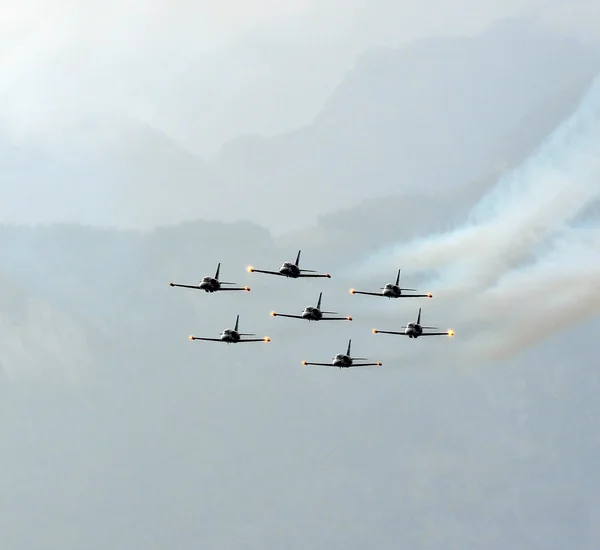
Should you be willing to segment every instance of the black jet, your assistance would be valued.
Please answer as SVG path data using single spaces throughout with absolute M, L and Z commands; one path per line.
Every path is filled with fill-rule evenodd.
M 175 287 L 180 287 L 201 290 L 211 293 L 221 291 L 250 291 L 250 287 L 224 287 L 221 285 L 234 285 L 238 283 L 220 281 L 219 276 L 221 263 L 219 263 L 214 277 L 208 276 L 203 277 L 198 285 L 193 285 L 177 284 L 170 282 L 168 286 Z
M 400 327 L 404 331 L 388 331 L 373 329 L 373 333 L 378 334 L 406 335 L 410 338 L 418 338 L 422 336 L 446 335 L 451 337 L 455 334 L 453 330 L 449 330 L 445 332 L 424 332 L 424 329 L 435 330 L 440 330 L 436 327 L 424 326 L 421 325 L 421 309 L 420 307 L 416 322 L 411 322 L 404 326 Z
M 343 320 L 352 321 L 352 317 L 347 316 L 343 317 L 325 317 L 324 314 L 335 315 L 340 315 L 336 312 L 324 311 L 321 310 L 322 292 L 319 295 L 318 301 L 316 306 L 306 306 L 301 315 L 284 314 L 275 312 L 271 312 L 271 316 L 276 317 L 276 316 L 300 319 L 304 319 L 309 321 L 316 321 L 327 320 L 332 321 Z
M 232 344 L 254 342 L 270 342 L 270 338 L 268 337 L 249 339 L 242 339 L 241 336 L 255 336 L 255 334 L 247 333 L 239 333 L 239 315 L 237 315 L 234 329 L 228 328 L 223 330 L 219 338 L 211 338 L 190 336 L 189 339 L 193 341 L 196 340 L 222 342 Z
M 354 289 L 350 289 L 350 294 L 359 294 L 392 298 L 424 297 L 431 298 L 433 297 L 431 293 L 423 294 L 403 294 L 403 291 L 412 291 L 416 292 L 416 289 L 400 288 L 399 283 L 400 279 L 401 269 L 398 269 L 397 275 L 395 283 L 387 283 L 384 287 L 380 287 L 381 292 L 374 292 L 358 291 Z
M 297 279 L 298 278 L 303 278 L 307 277 L 316 278 L 331 278 L 330 274 L 326 273 L 324 274 L 320 274 L 313 270 L 299 268 L 301 250 L 299 250 L 295 262 L 284 262 L 278 271 L 273 271 L 257 269 L 251 266 L 246 269 L 251 273 L 261 273 L 274 275 Z
M 351 338 L 348 342 L 347 350 L 345 354 L 341 353 L 336 354 L 331 363 L 323 363 L 302 361 L 302 365 L 321 366 L 329 367 L 348 368 L 353 367 L 382 366 L 382 362 L 366 363 L 354 363 L 354 361 L 364 361 L 368 360 L 367 358 L 351 357 Z

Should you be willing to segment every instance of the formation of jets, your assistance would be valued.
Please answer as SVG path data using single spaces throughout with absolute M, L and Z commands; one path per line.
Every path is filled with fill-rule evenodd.
M 320 292 L 316 306 L 309 305 L 299 314 L 294 314 L 271 312 L 272 317 L 284 317 L 312 321 L 353 321 L 351 316 L 339 316 L 337 312 L 325 311 L 321 308 L 323 292 Z M 248 273 L 261 273 L 295 279 L 304 277 L 319 278 L 331 278 L 329 273 L 320 273 L 314 270 L 299 269 L 301 250 L 299 250 L 295 262 L 284 262 L 278 271 L 265 270 L 248 267 Z M 219 262 L 214 276 L 204 276 L 198 285 L 168 283 L 172 287 L 179 287 L 205 291 L 210 293 L 222 291 L 251 291 L 248 286 L 234 286 L 238 283 L 225 282 L 219 280 L 221 264 Z M 400 327 L 401 331 L 373 329 L 372 333 L 379 334 L 404 335 L 415 339 L 424 336 L 454 336 L 454 331 L 450 330 L 442 332 L 424 332 L 430 330 L 438 331 L 438 327 L 422 326 L 421 321 L 422 308 L 419 308 L 416 321 L 410 322 L 405 326 Z M 433 298 L 432 294 L 409 294 L 405 292 L 417 292 L 417 289 L 401 288 L 400 283 L 401 270 L 399 269 L 394 283 L 387 283 L 376 292 L 360 291 L 351 288 L 350 293 L 391 298 Z M 266 336 L 261 338 L 243 338 L 257 336 L 251 333 L 243 333 L 239 331 L 239 315 L 237 315 L 234 328 L 227 328 L 223 330 L 218 338 L 190 336 L 190 340 L 222 342 L 229 344 L 257 342 L 270 342 L 270 338 Z M 311 362 L 303 361 L 302 365 L 339 367 L 340 368 L 382 366 L 382 362 L 355 362 L 359 361 L 368 361 L 367 357 L 351 357 L 351 348 L 352 340 L 349 339 L 346 352 L 336 354 L 331 362 Z

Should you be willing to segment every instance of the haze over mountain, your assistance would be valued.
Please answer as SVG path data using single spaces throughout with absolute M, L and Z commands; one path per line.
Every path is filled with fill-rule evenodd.
M 538 31 L 533 23 L 510 20 L 497 24 L 484 34 L 473 38 L 435 38 L 418 41 L 393 52 L 368 57 L 345 79 L 310 127 L 267 140 L 245 140 L 226 149 L 219 160 L 218 172 L 230 185 L 260 192 L 247 198 L 253 206 L 253 211 L 279 231 L 304 227 L 319 216 L 338 208 L 353 206 L 357 200 L 420 191 L 426 197 L 435 197 L 439 191 L 453 194 L 462 187 L 511 165 L 528 153 L 569 111 L 580 95 L 600 69 L 600 51 Z M 285 189 L 286 205 L 275 211 L 262 197 L 274 188 L 279 193 Z
M 225 145 L 214 165 L 208 166 L 187 146 L 172 140 L 157 124 L 138 121 L 135 109 L 128 111 L 90 107 L 78 118 L 67 110 L 50 139 L 46 128 L 27 131 L 28 120 L 39 121 L 33 113 L 24 113 L 20 134 L 14 130 L 14 112 L 4 117 L 4 131 L 0 124 L 0 153 L 3 185 L 11 190 L 0 204 L 0 219 L 20 223 L 75 221 L 100 225 L 143 228 L 214 216 L 216 205 L 220 218 L 229 221 L 246 219 L 250 209 L 253 218 L 276 232 L 311 227 L 321 215 L 356 205 L 360 200 L 414 190 L 452 191 L 495 174 L 523 158 L 569 111 L 600 67 L 600 53 L 596 45 L 581 44 L 530 20 L 514 19 L 498 23 L 474 37 L 446 37 L 428 38 L 360 58 L 308 126 L 269 138 L 245 137 Z M 202 127 L 202 121 L 190 117 L 187 124 Z M 62 102 L 55 106 L 62 113 Z
M 592 40 L 565 40 L 572 16 L 560 27 L 548 24 L 557 5 L 548 3 L 544 26 L 523 18 L 500 22 L 481 33 L 484 17 L 493 18 L 489 4 L 462 2 L 474 15 L 433 2 L 413 8 L 417 29 L 435 28 L 435 7 L 441 22 L 464 19 L 463 37 L 432 37 L 363 56 L 308 126 L 270 137 L 247 137 L 226 146 L 215 163 L 202 160 L 191 146 L 139 114 L 152 103 L 120 102 L 121 114 L 105 107 L 114 99 L 103 86 L 73 107 L 51 141 L 43 122 L 20 135 L 7 117 L 0 147 L 0 430 L 3 440 L 0 528 L 2 550 L 191 549 L 383 549 L 596 550 L 600 543 L 600 437 L 598 430 L 600 295 L 600 58 Z M 356 36 L 357 48 L 375 34 L 408 23 L 410 13 L 381 0 L 340 21 L 340 35 Z M 340 13 L 334 1 L 318 9 L 300 2 L 275 13 L 284 43 L 295 36 L 291 29 L 319 27 Z M 149 9 L 141 25 L 124 26 L 143 52 L 145 34 L 181 21 L 182 4 Z M 331 280 L 289 280 L 245 271 L 248 265 L 274 270 L 299 251 L 303 268 L 331 272 Z M 402 286 L 433 292 L 434 298 L 389 300 L 349 294 L 348 289 L 377 290 L 400 269 Z M 238 24 L 260 37 L 249 11 L 237 20 L 222 8 L 212 7 L 213 32 L 199 40 L 227 43 Z M 212 294 L 167 286 L 168 281 L 194 284 L 221 262 L 221 279 L 250 286 L 252 291 Z M 269 316 L 269 312 L 298 313 L 323 291 L 323 308 L 354 317 L 352 322 L 313 323 Z M 188 335 L 215 337 L 240 314 L 241 331 L 271 336 L 272 342 L 234 346 L 188 340 Z M 415 318 L 422 307 L 423 324 L 455 329 L 457 336 L 416 339 L 371 333 L 372 328 L 396 330 Z M 384 363 L 380 370 L 301 367 L 301 360 L 326 361 L 345 349 L 351 337 L 353 354 Z M 81 7 L 68 13 L 76 33 L 103 35 L 110 4 L 96 13 Z M 123 66 L 136 57 L 118 41 L 119 26 L 136 11 L 125 5 L 114 19 L 116 50 L 123 49 Z M 163 73 L 164 94 L 183 98 L 189 91 Z M 90 63 L 98 71 L 107 52 L 96 51 Z M 83 106 L 98 106 L 95 116 L 82 119 Z M 49 22 L 63 21 L 64 12 L 49 10 Z M 167 32 L 147 54 L 169 43 Z M 147 87 L 143 69 L 130 70 Z M 524 9 L 524 1 L 501 9 Z M 28 88 L 33 106 L 38 92 Z M 222 189 L 239 192 L 233 200 Z
M 560 0 L 457 0 L 451 3 L 441 0 L 413 2 L 406 0 L 336 0 L 273 2 L 266 0 L 229 0 L 217 4 L 159 1 L 143 7 L 134 2 L 83 0 L 75 3 L 58 0 L 26 0 L 13 5 L 0 5 L 0 67 L 2 72 L 0 112 L 14 133 L 21 136 L 42 136 L 53 141 L 74 120 L 91 116 L 98 118 L 113 113 L 140 120 L 167 133 L 195 153 L 215 153 L 225 141 L 250 132 L 271 136 L 308 124 L 359 56 L 367 50 L 396 48 L 415 39 L 432 36 L 469 35 L 480 33 L 494 20 L 515 15 L 534 17 L 543 27 L 585 42 L 598 42 L 597 22 L 600 8 L 588 0 L 573 0 L 567 5 Z

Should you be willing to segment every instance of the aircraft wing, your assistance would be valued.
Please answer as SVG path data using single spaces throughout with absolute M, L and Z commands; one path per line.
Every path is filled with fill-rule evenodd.
M 276 317 L 276 316 L 283 317 L 301 319 L 303 319 L 303 317 L 299 315 L 283 314 L 278 313 L 274 312 L 271 312 L 271 316 Z
M 201 288 L 197 285 L 189 285 L 181 284 L 169 283 L 169 286 L 174 287 L 181 287 L 195 289 L 199 289 Z
M 373 329 L 373 333 L 376 334 L 380 333 L 382 334 L 401 335 L 406 335 L 405 332 L 393 331 L 386 331 L 375 329 Z
M 400 298 L 419 297 L 426 297 L 431 298 L 433 297 L 432 294 L 428 293 L 430 294 L 402 294 L 399 296 Z
M 355 294 L 370 295 L 374 296 L 387 297 L 380 292 L 373 292 L 359 291 L 352 289 L 350 291 L 351 294 Z
M 247 339 L 241 339 L 236 342 L 237 343 L 259 342 L 270 342 L 270 338 L 268 337 L 263 337 L 265 338 Z
M 331 278 L 330 274 L 326 274 L 310 273 L 302 272 L 297 276 L 299 277 L 303 277 L 322 278 Z
M 342 365 L 341 368 L 361 367 L 372 366 L 381 366 L 381 363 L 365 363 L 363 364 Z M 302 362 L 303 365 L 331 367 L 340 368 L 340 366 L 329 363 L 322 363 Z
M 282 273 L 274 271 L 264 270 L 257 269 L 253 268 L 252 268 L 248 270 L 252 273 L 254 272 L 259 273 L 270 274 L 280 276 L 284 276 Z
M 224 287 L 226 288 L 222 287 L 217 291 L 250 291 L 250 288 L 248 287 Z
M 352 317 L 348 316 L 346 317 L 323 317 L 319 320 L 323 321 L 330 320 L 332 321 L 337 320 L 343 320 L 352 321 Z
M 423 336 L 427 336 L 442 335 L 453 336 L 455 332 L 451 331 L 447 331 L 449 332 L 432 332 L 428 333 L 424 332 L 423 333 L 419 335 L 419 337 Z
M 222 342 L 224 341 L 219 338 L 210 338 L 200 337 L 190 336 L 190 340 L 195 341 L 193 340 L 212 341 L 218 342 Z

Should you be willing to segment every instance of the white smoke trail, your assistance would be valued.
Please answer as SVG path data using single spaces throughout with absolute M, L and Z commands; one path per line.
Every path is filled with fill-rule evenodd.
M 501 361 L 573 324 L 600 314 L 600 241 L 600 227 L 570 230 L 554 242 L 550 250 L 539 259 L 525 268 L 506 273 L 497 283 L 465 300 L 453 298 L 423 304 L 424 324 L 456 329 L 456 336 L 451 343 L 440 337 L 437 341 L 401 343 L 403 360 L 428 360 L 451 362 L 456 365 L 477 366 L 484 362 Z M 394 330 L 416 317 L 417 306 L 400 312 L 396 310 L 380 310 L 373 317 L 379 328 Z M 453 320 L 447 327 L 444 320 Z
M 437 271 L 437 278 L 418 284 L 434 293 L 434 302 L 444 310 L 449 306 L 456 321 L 457 339 L 463 337 L 460 354 L 476 361 L 502 359 L 578 321 L 600 313 L 600 224 L 585 228 L 573 226 L 579 214 L 592 203 L 600 199 L 600 75 L 594 82 L 574 113 L 556 129 L 524 165 L 502 178 L 473 211 L 467 225 L 455 231 L 418 240 L 382 253 L 364 263 L 359 272 L 371 275 L 403 265 L 412 270 Z
M 461 294 L 486 287 L 505 271 L 512 268 L 529 257 L 543 240 L 565 229 L 566 225 L 593 201 L 600 197 L 600 75 L 594 82 L 573 115 L 560 125 L 525 164 L 501 178 L 497 185 L 476 207 L 467 226 L 454 232 L 424 238 L 379 254 L 367 262 L 363 271 L 370 274 L 395 268 L 399 263 L 415 269 L 445 269 L 441 282 L 445 293 Z
M 501 359 L 574 323 L 600 313 L 600 227 L 570 231 L 557 241 L 553 249 L 531 267 L 508 273 L 495 285 L 476 297 L 466 311 L 474 309 L 488 314 L 494 320 L 488 330 L 479 330 L 469 347 L 472 352 L 490 359 Z

